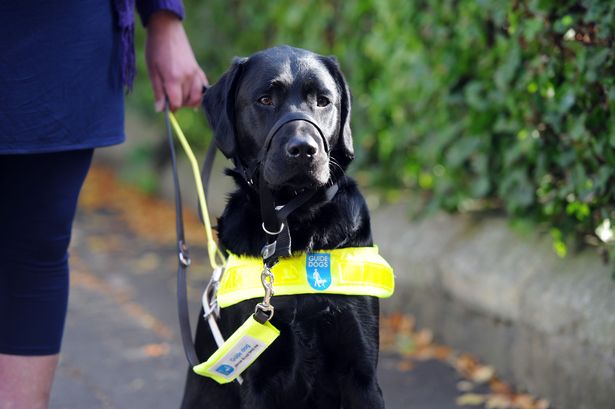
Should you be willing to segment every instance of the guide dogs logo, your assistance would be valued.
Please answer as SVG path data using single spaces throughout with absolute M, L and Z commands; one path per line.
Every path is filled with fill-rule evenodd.
M 234 372 L 234 368 L 232 366 L 224 364 L 222 364 L 216 368 L 216 372 L 220 373 L 220 374 L 228 376 L 229 375 L 233 372 Z
M 329 253 L 308 253 L 306 256 L 306 272 L 309 285 L 314 289 L 320 291 L 326 290 L 331 284 L 331 258 Z

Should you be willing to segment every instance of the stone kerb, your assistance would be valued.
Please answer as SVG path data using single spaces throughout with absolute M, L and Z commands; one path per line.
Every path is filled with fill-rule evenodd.
M 440 340 L 458 349 L 472 352 L 495 367 L 501 374 L 522 388 L 551 400 L 558 409 L 615 409 L 615 284 L 610 276 L 610 268 L 590 251 L 560 259 L 552 251 L 549 237 L 524 236 L 512 231 L 503 218 L 491 217 L 480 219 L 468 215 L 452 216 L 442 214 L 417 222 L 409 222 L 403 205 L 381 208 L 371 213 L 374 234 L 383 254 L 396 268 L 398 292 L 393 298 L 383 303 L 383 311 L 404 311 L 416 315 L 419 324 L 433 329 Z

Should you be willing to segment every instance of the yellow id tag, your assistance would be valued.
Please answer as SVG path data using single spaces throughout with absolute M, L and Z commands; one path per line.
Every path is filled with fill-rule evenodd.
M 193 367 L 193 371 L 200 375 L 212 378 L 217 382 L 221 384 L 227 383 L 236 379 L 246 368 L 250 366 L 279 335 L 280 331 L 270 323 L 261 324 L 255 320 L 252 314 L 210 357 L 207 361 Z

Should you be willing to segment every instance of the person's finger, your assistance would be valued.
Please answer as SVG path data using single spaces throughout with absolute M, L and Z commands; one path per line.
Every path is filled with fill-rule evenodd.
M 199 74 L 203 82 L 204 87 L 205 86 L 209 86 L 209 82 L 207 77 L 204 71 L 203 70 L 199 70 Z
M 150 73 L 151 80 L 153 92 L 154 93 L 155 109 L 156 112 L 160 112 L 164 109 L 165 101 L 165 96 L 164 89 L 161 77 L 159 75 L 156 70 L 152 70 Z
M 202 92 L 204 84 L 202 77 L 198 72 L 193 76 L 192 85 L 188 99 L 186 102 L 187 106 L 198 107 L 199 106 L 202 98 Z
M 190 96 L 192 85 L 192 78 L 194 78 L 190 75 L 186 75 L 183 79 L 181 83 L 182 97 L 182 106 L 187 106 L 190 98 Z
M 171 82 L 169 83 L 165 83 L 165 88 L 166 94 L 169 100 L 170 107 L 172 111 L 176 111 L 178 109 L 182 106 L 182 89 L 181 85 L 177 82 Z

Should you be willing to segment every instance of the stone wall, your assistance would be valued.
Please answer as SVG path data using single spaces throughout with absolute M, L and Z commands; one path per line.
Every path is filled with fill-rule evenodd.
M 372 216 L 376 240 L 383 254 L 396 268 L 398 291 L 393 298 L 383 303 L 383 311 L 403 311 L 415 315 L 419 325 L 431 328 L 439 340 L 455 348 L 473 353 L 485 362 L 493 365 L 502 376 L 519 387 L 539 396 L 547 398 L 559 409 L 615 409 L 615 283 L 611 278 L 609 266 L 603 264 L 597 255 L 590 251 L 561 259 L 554 255 L 549 238 L 536 235 L 521 235 L 511 230 L 504 219 L 496 217 L 478 219 L 471 216 L 455 216 L 441 215 L 418 222 L 408 222 L 403 205 L 376 210 Z

